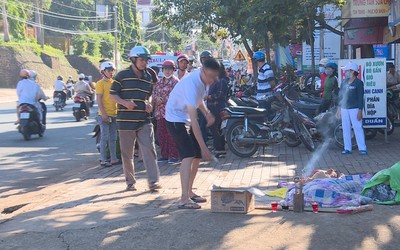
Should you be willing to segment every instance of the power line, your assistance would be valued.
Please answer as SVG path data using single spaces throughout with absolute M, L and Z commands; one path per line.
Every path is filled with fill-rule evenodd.
M 37 23 L 31 21 L 25 20 L 15 16 L 7 14 L 7 17 L 20 22 L 48 30 L 57 32 L 62 33 L 78 35 L 98 34 L 102 34 L 106 33 L 115 32 L 115 30 L 113 29 L 106 30 L 90 31 L 80 31 L 70 30 L 59 28 L 54 27 L 45 25 L 40 25 Z
M 17 0 L 13 0 L 16 2 L 20 3 L 20 4 L 28 6 L 34 9 L 34 11 L 38 11 L 37 10 L 41 11 L 43 15 L 52 16 L 59 18 L 63 17 L 70 18 L 71 18 L 71 20 L 75 19 L 79 20 L 82 19 L 82 21 L 92 19 L 94 21 L 100 18 L 98 17 L 89 16 L 85 17 L 72 15 L 54 12 L 40 8 L 36 7 L 37 6 L 31 5 Z M 106 20 L 111 20 L 112 15 L 110 14 L 109 13 Z M 31 9 L 30 9 L 31 11 L 33 10 Z M 62 17 L 57 17 L 60 16 Z M 81 8 L 80 10 L 82 10 Z M 87 11 L 86 9 L 85 11 Z M 47 13 L 49 14 L 46 14 Z
M 52 4 L 54 4 L 68 8 L 76 10 L 82 10 L 81 8 L 77 8 L 75 7 L 69 6 L 59 3 L 55 1 L 52 1 Z M 84 11 L 95 13 L 97 13 L 97 11 L 91 10 L 86 10 Z M 110 12 L 108 13 L 112 14 L 115 12 Z

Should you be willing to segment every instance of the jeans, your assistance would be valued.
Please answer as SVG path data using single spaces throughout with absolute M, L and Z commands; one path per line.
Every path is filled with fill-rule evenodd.
M 133 159 L 134 153 L 134 147 L 137 139 L 139 146 L 143 159 L 143 163 L 147 171 L 148 181 L 149 185 L 153 184 L 159 181 L 159 174 L 160 176 L 159 168 L 157 162 L 154 140 L 154 135 L 153 124 L 149 123 L 144 125 L 143 127 L 136 131 L 132 130 L 119 130 L 120 146 L 123 165 L 123 171 L 125 176 L 126 184 L 135 184 L 136 182 Z
M 98 123 L 100 126 L 101 137 L 100 138 L 100 149 L 101 159 L 103 162 L 107 160 L 107 143 L 109 148 L 111 161 L 113 162 L 117 161 L 116 150 L 117 132 L 117 128 L 116 117 L 109 117 L 110 121 L 105 122 L 103 121 L 101 116 L 98 116 Z

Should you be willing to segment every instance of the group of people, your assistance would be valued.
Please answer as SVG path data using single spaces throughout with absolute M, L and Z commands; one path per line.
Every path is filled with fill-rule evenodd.
M 148 177 L 148 185 L 150 190 L 156 190 L 161 188 L 159 181 L 160 176 L 158 162 L 167 161 L 172 164 L 181 161 L 180 170 L 182 194 L 177 208 L 188 209 L 197 209 L 202 207 L 198 203 L 206 202 L 205 198 L 194 193 L 192 188 L 201 159 L 212 160 L 213 154 L 206 145 L 207 136 L 202 133 L 203 129 L 209 127 L 214 137 L 214 151 L 220 156 L 225 154 L 225 141 L 219 130 L 220 125 L 219 112 L 225 107 L 229 80 L 223 66 L 207 51 L 200 54 L 202 67 L 189 73 L 187 69 L 190 60 L 188 56 L 183 54 L 177 57 L 177 61 L 166 60 L 162 65 L 163 76 L 159 79 L 156 72 L 147 65 L 151 57 L 149 52 L 144 46 L 135 46 L 130 52 L 129 56 L 131 63 L 129 67 L 115 74 L 115 68 L 112 62 L 107 61 L 102 63 L 100 67 L 102 78 L 96 85 L 96 92 L 99 109 L 98 121 L 100 125 L 101 137 L 100 145 L 101 165 L 106 166 L 119 164 L 116 153 L 117 130 L 119 137 L 121 155 L 126 184 L 126 190 L 136 190 L 136 182 L 134 166 L 134 149 L 137 142 Z M 155 136 L 157 136 L 161 154 L 158 159 L 155 147 Z M 155 134 L 152 119 L 154 115 L 158 127 Z M 110 160 L 107 159 L 107 144 L 110 151 Z M 200 125 L 204 121 L 204 127 Z
M 93 94 L 94 92 L 94 88 L 95 88 L 89 76 L 85 76 L 85 75 L 81 73 L 78 77 L 78 81 L 74 83 L 72 76 L 69 76 L 66 82 L 64 82 L 64 80 L 63 76 L 59 75 L 53 85 L 54 89 L 54 95 L 59 94 L 61 95 L 61 101 L 65 107 L 67 98 L 71 98 L 75 94 L 79 96 L 88 96 Z

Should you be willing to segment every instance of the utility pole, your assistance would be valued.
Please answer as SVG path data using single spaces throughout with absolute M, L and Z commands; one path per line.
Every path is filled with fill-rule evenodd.
M 161 42 L 162 46 L 162 52 L 165 52 L 165 33 L 163 28 L 163 24 L 161 24 L 162 39 L 162 44 Z
M 324 30 L 321 26 L 320 31 L 320 45 L 319 43 L 320 51 L 320 60 L 325 57 L 324 48 Z
M 10 41 L 9 32 L 8 24 L 7 15 L 5 4 L 5 0 L 2 0 L 2 13 L 3 19 L 4 35 L 4 40 L 5 42 L 9 42 Z
M 114 8 L 114 58 L 115 68 L 118 69 L 118 15 L 117 11 L 118 11 L 117 5 L 115 5 Z
M 41 46 L 43 49 L 44 45 L 44 34 L 42 25 L 43 21 L 43 17 L 41 15 L 40 10 L 40 6 L 42 6 L 42 1 L 40 0 L 36 0 L 35 0 L 36 4 L 35 18 L 36 30 L 37 42 L 42 45 Z M 39 1 L 40 1 L 40 5 L 39 2 Z
M 41 6 L 40 16 L 41 32 L 41 47 L 43 50 L 44 46 L 44 42 L 45 44 L 44 37 L 44 28 L 43 24 L 44 26 L 43 10 L 43 0 L 40 0 L 40 8 Z

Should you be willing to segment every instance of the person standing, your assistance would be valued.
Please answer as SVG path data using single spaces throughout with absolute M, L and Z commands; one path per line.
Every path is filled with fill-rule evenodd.
M 189 62 L 189 57 L 185 54 L 180 54 L 177 59 L 177 63 L 178 69 L 176 70 L 174 75 L 180 80 L 181 79 L 189 73 L 187 70 Z
M 200 163 L 200 159 L 211 160 L 213 157 L 204 140 L 199 126 L 197 109 L 199 109 L 204 116 L 207 122 L 207 126 L 211 126 L 214 122 L 215 118 L 205 105 L 204 101 L 207 86 L 214 84 L 218 78 L 220 66 L 219 62 L 213 58 L 209 58 L 203 62 L 202 68 L 191 73 L 177 84 L 171 93 L 166 106 L 166 113 L 167 127 L 173 137 L 178 149 L 179 155 L 182 160 L 180 167 L 180 173 L 182 194 L 178 206 L 179 209 L 198 209 L 202 207 L 196 203 L 206 202 L 207 200 L 193 192 L 193 185 Z
M 151 190 L 156 190 L 161 188 L 159 181 L 159 168 L 157 162 L 154 139 L 154 132 L 150 114 L 153 110 L 151 97 L 154 85 L 157 81 L 156 73 L 151 69 L 147 67 L 148 60 L 151 58 L 148 49 L 142 46 L 137 46 L 132 48 L 129 54 L 132 65 L 128 68 L 119 72 L 115 77 L 110 92 L 112 99 L 118 103 L 117 125 L 119 133 L 121 153 L 125 178 L 128 190 L 132 191 L 136 190 L 135 185 L 136 181 L 133 162 L 135 141 L 138 141 L 140 151 L 141 151 L 144 165 L 147 169 L 148 181 L 148 185 Z
M 325 67 L 325 73 L 327 76 L 325 80 L 324 86 L 323 99 L 322 110 L 320 111 L 324 111 L 329 110 L 332 105 L 337 98 L 338 90 L 337 69 L 338 68 L 337 64 L 332 62 L 328 62 Z
M 324 87 L 326 78 L 328 77 L 326 73 L 325 74 L 325 69 L 326 65 L 329 61 L 329 59 L 327 58 L 322 58 L 319 62 L 319 75 L 321 80 L 320 82 L 320 86 L 316 86 L 314 87 L 315 89 L 313 90 L 317 91 L 317 90 L 321 92 L 317 93 L 320 95 L 318 96 L 322 96 L 324 92 Z
M 339 94 L 339 107 L 337 116 L 341 116 L 342 120 L 342 124 L 344 144 L 344 149 L 341 154 L 352 154 L 351 132 L 351 128 L 353 128 L 357 143 L 360 155 L 367 155 L 367 149 L 365 141 L 365 137 L 362 125 L 362 114 L 364 106 L 364 84 L 361 80 L 357 78 L 358 74 L 358 65 L 350 61 L 346 66 L 341 69 L 345 72 L 345 78 L 342 82 Z
M 117 112 L 117 103 L 111 99 L 110 95 L 110 91 L 113 80 L 112 78 L 115 72 L 115 65 L 111 62 L 103 62 L 100 67 L 100 71 L 104 78 L 96 83 L 96 96 L 98 103 L 98 121 L 100 128 L 101 137 L 100 144 L 100 150 L 101 160 L 100 165 L 107 167 L 118 164 L 119 162 L 116 155 L 117 129 L 117 124 L 116 120 Z M 108 144 L 109 151 L 110 153 L 110 163 L 107 159 L 107 142 Z
M 170 94 L 173 89 L 180 80 L 174 75 L 175 67 L 175 63 L 171 60 L 165 60 L 162 65 L 162 70 L 164 77 L 160 79 L 154 89 L 153 94 L 153 99 L 155 110 L 154 115 L 156 119 L 157 123 L 157 132 L 158 142 L 160 146 L 161 150 L 161 156 L 157 162 L 161 162 L 168 161 L 169 164 L 173 164 L 178 162 L 178 154 L 175 143 L 166 126 L 165 113 L 165 108 Z
M 220 64 L 219 80 L 215 84 L 211 85 L 207 97 L 206 95 L 207 105 L 208 108 L 215 118 L 215 122 L 210 128 L 213 138 L 214 153 L 217 158 L 223 157 L 226 155 L 225 146 L 225 136 L 222 134 L 220 129 L 222 121 L 219 114 L 226 106 L 227 98 L 228 94 L 229 78 L 227 77 L 227 73 L 223 64 Z
M 394 64 L 390 64 L 388 67 L 387 78 L 387 87 L 391 87 L 400 83 L 400 76 L 396 70 Z
M 275 80 L 273 71 L 270 65 L 266 61 L 265 53 L 258 51 L 254 53 L 253 57 L 257 62 L 258 69 L 257 88 L 257 93 L 256 98 L 259 103 L 259 107 L 262 108 L 267 109 L 269 116 L 272 114 L 270 104 L 268 100 L 272 95 L 275 84 Z M 267 117 L 270 118 L 272 117 Z

